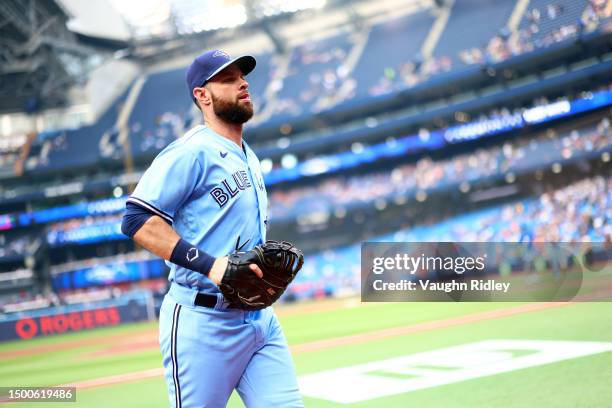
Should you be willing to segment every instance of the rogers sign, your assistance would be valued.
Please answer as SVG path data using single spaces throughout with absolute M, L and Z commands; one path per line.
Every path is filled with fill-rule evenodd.
M 16 321 L 14 328 L 16 335 L 21 339 L 29 339 L 38 336 L 43 336 L 54 335 L 69 332 L 77 332 L 83 330 L 92 329 L 98 327 L 118 325 L 122 322 L 121 316 L 119 310 L 115 307 L 108 307 L 99 309 L 76 312 L 31 318 L 33 317 L 26 317 Z

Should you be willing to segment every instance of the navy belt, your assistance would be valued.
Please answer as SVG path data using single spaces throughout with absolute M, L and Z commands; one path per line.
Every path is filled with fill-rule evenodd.
M 208 294 L 202 293 L 198 293 L 195 298 L 195 300 L 194 304 L 198 306 L 206 307 L 210 308 L 214 308 L 217 302 L 217 296 L 215 295 Z

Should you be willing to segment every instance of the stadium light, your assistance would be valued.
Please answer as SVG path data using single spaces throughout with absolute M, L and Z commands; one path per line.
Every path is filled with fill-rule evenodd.
M 363 152 L 364 150 L 364 146 L 362 143 L 358 142 L 354 142 L 351 146 L 351 151 L 355 154 L 359 154 Z
M 375 207 L 378 211 L 382 211 L 386 209 L 387 207 L 387 202 L 386 200 L 381 198 L 382 199 L 377 199 L 375 202 Z
M 402 206 L 406 204 L 407 202 L 407 198 L 403 195 L 399 195 L 394 198 L 394 203 L 399 206 Z
M 281 164 L 283 168 L 289 169 L 294 167 L 296 166 L 298 161 L 296 156 L 292 154 L 287 154 L 281 157 Z
M 262 172 L 265 174 L 269 173 L 272 169 L 273 167 L 273 163 L 271 159 L 267 158 L 266 158 L 260 161 L 260 163 Z
M 282 137 L 278 139 L 276 143 L 278 147 L 282 149 L 286 149 L 290 144 L 291 142 L 289 138 L 287 137 Z
M 346 209 L 340 207 L 340 208 L 335 209 L 334 214 L 335 217 L 339 219 L 343 219 L 346 215 L 347 213 Z
M 113 196 L 116 198 L 118 198 L 122 196 L 123 194 L 123 189 L 119 186 L 118 186 L 113 189 Z

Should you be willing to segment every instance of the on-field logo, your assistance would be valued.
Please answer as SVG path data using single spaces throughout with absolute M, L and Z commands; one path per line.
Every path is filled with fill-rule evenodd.
M 332 370 L 299 377 L 300 391 L 305 396 L 342 403 L 354 403 L 462 381 L 526 368 L 604 352 L 612 351 L 612 343 L 576 341 L 501 340 L 490 340 L 426 352 Z

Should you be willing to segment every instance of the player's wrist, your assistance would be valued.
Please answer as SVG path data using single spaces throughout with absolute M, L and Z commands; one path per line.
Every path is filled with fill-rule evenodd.
M 216 258 L 181 238 L 177 243 L 170 257 L 169 261 L 177 265 L 188 269 L 193 270 L 208 276 L 215 262 Z
M 225 257 L 220 257 L 215 260 L 211 268 L 210 272 L 208 276 L 215 284 L 219 285 L 221 282 L 225 273 L 228 263 L 228 256 L 223 256 Z

